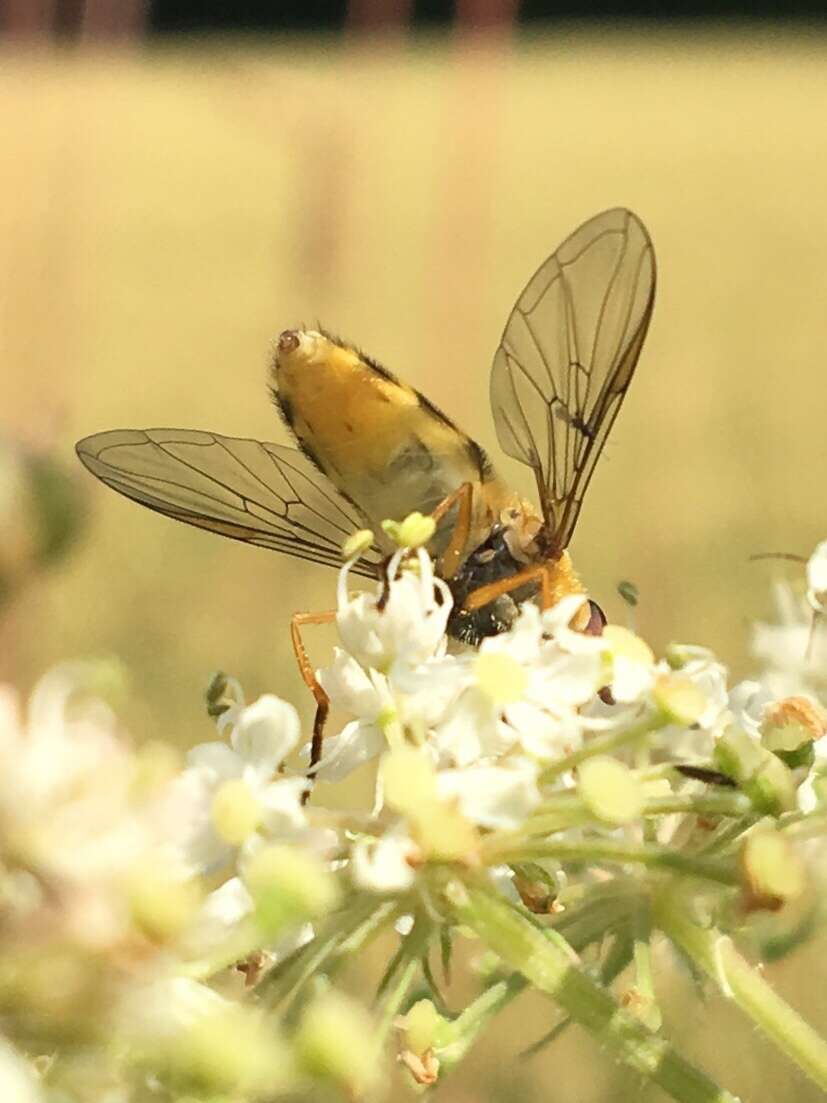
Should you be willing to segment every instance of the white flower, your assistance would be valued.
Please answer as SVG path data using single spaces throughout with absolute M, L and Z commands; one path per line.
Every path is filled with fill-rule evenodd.
M 491 828 L 512 828 L 521 824 L 540 802 L 536 765 L 524 759 L 512 759 L 502 765 L 477 764 L 464 769 L 444 770 L 437 774 L 437 789 L 442 798 L 454 797 L 458 800 L 461 812 L 467 819 L 480 826 Z
M 434 743 L 445 762 L 461 767 L 504 754 L 519 743 L 526 752 L 545 760 L 556 757 L 579 746 L 582 732 L 577 710 L 592 699 L 601 684 L 603 643 L 570 630 L 568 624 L 584 600 L 583 595 L 574 595 L 542 614 L 532 602 L 525 605 L 511 630 L 482 641 L 477 655 L 464 659 L 466 687 L 434 731 Z
M 697 721 L 700 728 L 713 729 L 721 719 L 728 705 L 727 680 L 727 668 L 717 660 L 712 652 L 704 648 L 684 648 L 684 652 L 695 651 L 695 657 L 688 660 L 680 669 L 680 675 L 692 681 L 703 693 L 708 702 L 707 707 Z
M 757 681 L 745 680 L 733 687 L 729 694 L 728 705 L 733 718 L 739 727 L 757 742 L 761 739 L 760 727 L 766 707 L 776 700 L 766 687 Z
M 420 852 L 410 837 L 399 832 L 389 832 L 377 839 L 361 838 L 354 843 L 351 853 L 351 871 L 354 882 L 358 887 L 377 893 L 396 893 L 405 891 L 414 883 L 415 875 L 413 865 Z
M 751 651 L 764 668 L 763 680 L 776 698 L 807 692 L 812 684 L 824 684 L 827 665 L 827 633 L 819 629 L 819 623 L 813 624 L 813 609 L 785 582 L 776 582 L 772 589 L 776 612 L 776 623 L 757 622 L 752 625 Z
M 294 836 L 306 828 L 308 822 L 300 802 L 307 783 L 303 777 L 280 777 L 275 773 L 299 739 L 299 718 L 293 707 L 273 695 L 264 695 L 251 705 L 239 710 L 232 726 L 230 743 L 212 742 L 195 746 L 187 756 L 187 769 L 180 780 L 181 789 L 190 795 L 193 810 L 188 830 L 180 842 L 181 855 L 190 866 L 202 871 L 213 869 L 229 859 L 237 848 L 261 830 L 268 835 Z
M 433 656 L 445 645 L 445 631 L 452 604 L 451 594 L 446 584 L 435 576 L 431 560 L 423 550 L 417 552 L 419 572 L 402 569 L 404 552 L 396 552 L 387 568 L 387 594 L 384 602 L 374 594 L 363 592 L 351 598 L 347 591 L 347 574 L 352 561 L 340 572 L 337 596 L 337 629 L 345 649 L 363 665 L 385 672 L 396 662 L 414 665 Z

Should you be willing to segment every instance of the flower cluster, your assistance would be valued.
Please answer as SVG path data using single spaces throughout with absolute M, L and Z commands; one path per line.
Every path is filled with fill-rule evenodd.
M 249 704 L 235 680 L 217 676 L 207 695 L 217 739 L 192 748 L 181 766 L 164 747 L 129 748 L 109 711 L 83 691 L 88 671 L 60 667 L 37 687 L 25 723 L 10 692 L 0 696 L 0 851 L 4 880 L 0 935 L 0 1003 L 13 1049 L 0 1050 L 0 1085 L 21 1085 L 15 1098 L 41 1100 L 53 1088 L 68 1100 L 142 1098 L 149 1084 L 154 1098 L 269 1100 L 333 1085 L 351 1099 L 380 1088 L 390 1049 L 415 1081 L 432 1084 L 466 1054 L 491 1016 L 530 985 L 546 993 L 618 1056 L 680 1100 L 733 1099 L 675 1052 L 663 1036 L 649 946 L 655 937 L 669 939 L 813 1076 L 827 1087 L 827 1046 L 750 969 L 729 935 L 757 954 L 791 947 L 822 919 L 827 782 L 820 742 L 827 729 L 817 670 L 818 622 L 827 590 L 827 544 L 809 560 L 807 599 L 785 594 L 787 624 L 755 627 L 759 678 L 730 686 L 724 665 L 705 647 L 672 645 L 661 659 L 630 630 L 610 624 L 599 637 L 574 630 L 584 597 L 576 593 L 544 611 L 527 602 L 511 629 L 470 649 L 452 645 L 446 635 L 452 598 L 425 550 L 427 519 L 413 518 L 392 530 L 400 545 L 377 592 L 351 592 L 351 570 L 363 546 L 357 536 L 339 578 L 336 623 L 341 644 L 317 677 L 333 708 L 321 759 L 308 778 L 308 747 L 294 706 L 268 694 Z M 394 944 L 371 1014 L 346 995 L 339 979 L 347 960 L 377 937 Z M 477 996 L 466 1007 L 449 1012 L 452 946 L 465 938 L 481 946 Z M 336 783 L 359 768 L 374 771 L 370 806 L 344 811 L 325 808 L 314 791 L 316 781 Z

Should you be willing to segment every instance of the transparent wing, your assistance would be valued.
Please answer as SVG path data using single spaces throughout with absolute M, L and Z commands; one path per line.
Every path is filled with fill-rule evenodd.
M 552 537 L 552 551 L 561 551 L 570 541 L 588 483 L 631 380 L 653 310 L 656 272 L 654 250 L 646 229 L 633 213 L 622 208 L 602 212 L 579 227 L 537 271 L 518 299 L 507 323 L 492 366 L 490 393 L 499 442 L 505 452 L 534 469 L 541 498 L 541 506 Z
M 341 543 L 356 530 L 366 527 L 367 521 L 296 448 L 187 429 L 154 429 L 146 430 L 114 430 L 87 437 L 76 444 L 76 452 L 87 469 L 109 487 L 156 512 L 227 537 L 333 567 L 341 566 Z M 374 545 L 354 567 L 354 572 L 365 577 L 376 577 L 384 553 Z

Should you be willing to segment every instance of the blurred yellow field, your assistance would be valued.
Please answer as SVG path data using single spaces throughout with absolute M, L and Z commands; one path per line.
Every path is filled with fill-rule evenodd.
M 568 31 L 503 47 L 424 42 L 410 49 L 309 40 L 134 52 L 0 55 L 4 169 L 0 183 L 0 356 L 3 366 L 2 432 L 36 440 L 52 435 L 70 464 L 74 439 L 113 426 L 185 426 L 280 441 L 287 439 L 266 392 L 266 368 L 273 338 L 288 325 L 321 323 L 352 340 L 424 392 L 482 442 L 502 470 L 529 493 L 529 478 L 498 452 L 487 400 L 489 364 L 508 310 L 532 270 L 576 224 L 606 206 L 631 206 L 652 231 L 659 263 L 659 298 L 638 373 L 590 491 L 573 546 L 576 563 L 595 597 L 624 624 L 630 615 L 615 588 L 632 579 L 641 593 L 633 625 L 658 648 L 673 639 L 712 645 L 739 676 L 749 672 L 748 622 L 768 613 L 769 579 L 795 568 L 748 562 L 754 552 L 808 552 L 827 532 L 821 489 L 827 464 L 824 282 L 827 269 L 827 42 L 821 38 L 580 34 Z M 27 591 L 6 617 L 0 675 L 23 686 L 64 656 L 115 654 L 130 670 L 134 689 L 122 710 L 137 738 L 158 736 L 186 745 L 211 737 L 201 694 L 212 669 L 237 674 L 251 696 L 270 689 L 309 709 L 288 648 L 287 613 L 332 605 L 335 574 L 210 537 L 140 510 L 87 480 L 89 524 L 82 544 L 58 571 Z M 501 1044 L 482 1052 L 477 1070 L 439 1088 L 443 1100 L 613 1099 L 640 1098 L 637 1087 L 572 1032 L 546 1056 L 505 1076 Z M 780 1062 L 751 1067 L 754 1038 L 717 1004 L 709 1016 L 675 1028 L 688 1050 L 751 1102 L 820 1097 Z M 805 954 L 777 969 L 777 982 L 815 1026 L 827 1022 L 825 995 L 808 987 Z M 538 999 L 512 1011 L 508 1055 L 544 1031 L 544 1006 Z M 310 644 L 321 663 L 334 636 L 321 629 Z

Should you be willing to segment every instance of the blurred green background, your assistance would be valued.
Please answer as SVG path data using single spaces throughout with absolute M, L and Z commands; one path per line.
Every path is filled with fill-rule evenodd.
M 572 549 L 581 574 L 612 617 L 628 620 L 616 583 L 631 578 L 641 591 L 634 626 L 658 649 L 672 639 L 711 644 L 739 677 L 749 671 L 748 622 L 768 612 L 768 580 L 789 567 L 749 563 L 750 554 L 774 549 L 806 554 L 827 532 L 822 502 L 827 442 L 825 271 L 827 267 L 827 40 L 802 31 L 588 32 L 571 29 L 518 41 L 313 39 L 50 52 L 6 45 L 0 53 L 3 171 L 0 180 L 0 432 L 49 449 L 72 467 L 74 439 L 113 426 L 185 426 L 282 441 L 286 438 L 266 394 L 266 369 L 273 339 L 283 327 L 319 322 L 351 339 L 423 391 L 499 458 L 486 396 L 489 363 L 511 303 L 539 262 L 581 221 L 608 205 L 631 206 L 650 227 L 659 261 L 659 298 L 638 373 L 590 490 Z M 335 574 L 175 525 L 117 497 L 77 470 L 87 525 L 72 554 L 6 605 L 0 625 L 0 678 L 25 686 L 63 657 L 117 655 L 131 672 L 132 689 L 120 709 L 136 738 L 166 738 L 185 746 L 212 737 L 200 695 L 213 668 L 238 674 L 250 696 L 274 690 L 312 714 L 294 667 L 286 626 L 290 611 L 331 607 Z M 511 1059 L 550 1022 L 546 1004 L 522 1000 L 469 1065 L 438 1089 L 439 1099 L 601 1101 L 642 1097 L 639 1086 L 573 1032 L 532 1063 Z M 677 973 L 665 999 L 671 1031 L 711 1072 L 749 1101 L 820 1098 L 717 1000 L 685 1019 L 686 979 Z M 812 946 L 770 970 L 779 987 L 817 1027 L 827 1028 L 827 996 L 813 980 L 820 956 Z M 325 662 L 334 636 L 322 629 L 308 639 L 316 663 Z M 503 458 L 500 469 L 529 493 L 530 477 Z M 4 545 L 17 539 L 7 519 Z

